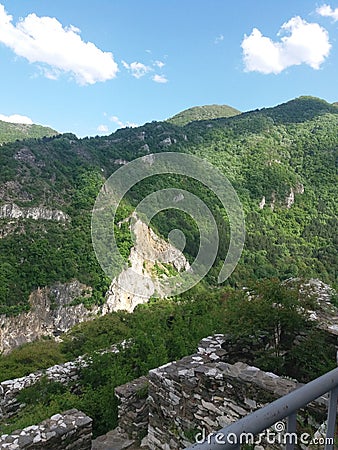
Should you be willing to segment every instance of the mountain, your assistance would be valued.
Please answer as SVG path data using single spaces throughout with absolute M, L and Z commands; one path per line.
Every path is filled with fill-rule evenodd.
M 0 355 L 0 379 L 19 377 L 87 354 L 91 363 L 81 371 L 77 390 L 43 379 L 20 394 L 18 401 L 26 405 L 16 416 L 0 421 L 0 434 L 19 429 L 67 409 L 76 408 L 93 417 L 95 437 L 117 426 L 117 403 L 114 393 L 115 387 L 146 374 L 149 370 L 193 353 L 201 338 L 216 333 L 227 334 L 231 342 L 230 349 L 238 361 L 253 356 L 250 365 L 307 382 L 336 366 L 337 337 L 337 298 L 331 288 L 336 285 L 337 249 L 337 190 L 338 108 L 318 98 L 301 97 L 278 106 L 210 120 L 196 120 L 181 126 L 168 122 L 152 122 L 138 128 L 121 129 L 109 136 L 80 139 L 71 133 L 37 139 L 16 140 L 2 145 L 0 154 L 0 343 L 3 349 L 43 335 L 41 340 L 15 349 L 8 355 Z M 132 225 L 131 219 L 136 205 L 149 195 L 170 188 L 178 188 L 191 192 L 208 207 L 217 225 L 220 242 L 214 265 L 201 283 L 176 297 L 161 299 L 151 297 L 148 303 L 138 305 L 132 314 L 122 311 L 109 312 L 109 301 L 117 292 L 98 264 L 91 242 L 91 214 L 96 197 L 106 179 L 130 161 L 142 156 L 145 167 L 151 168 L 155 157 L 151 153 L 176 152 L 196 156 L 213 164 L 232 184 L 242 204 L 246 226 L 245 246 L 240 261 L 230 278 L 219 287 L 216 280 L 227 253 L 230 234 L 226 211 L 217 197 L 203 182 L 175 173 L 148 177 L 138 183 L 125 195 L 117 211 L 115 223 L 108 214 L 109 226 L 99 230 L 113 229 L 121 253 L 124 273 L 136 266 L 158 278 L 169 280 L 174 268 L 165 263 L 149 265 L 143 254 L 151 241 L 157 249 L 175 251 L 160 238 L 168 238 L 170 230 L 181 229 L 185 237 L 184 266 L 192 263 L 200 248 L 199 233 L 209 230 L 202 211 L 200 229 L 188 213 L 173 208 L 159 212 L 151 220 L 151 230 L 138 221 Z M 175 196 L 174 206 L 179 207 L 183 196 Z M 133 249 L 133 238 L 140 241 L 139 251 Z M 136 182 L 136 172 L 131 172 L 127 181 Z M 82 321 L 66 334 L 59 333 Z M 322 329 L 316 325 L 323 318 Z
M 336 282 L 336 211 L 337 182 L 335 165 L 338 145 L 338 109 L 322 100 L 310 97 L 302 97 L 276 107 L 253 111 L 232 117 L 192 122 L 184 126 L 178 126 L 168 122 L 153 122 L 137 128 L 119 130 L 109 136 L 79 139 L 71 134 L 12 142 L 2 145 L 0 155 L 1 172 L 0 177 L 0 312 L 13 313 L 27 309 L 29 295 L 34 289 L 58 282 L 64 283 L 75 279 L 93 289 L 92 302 L 102 302 L 108 286 L 107 281 L 96 259 L 91 243 L 90 225 L 92 208 L 99 189 L 107 178 L 120 167 L 135 158 L 157 152 L 185 152 L 208 160 L 224 173 L 235 189 L 243 205 L 246 223 L 246 242 L 240 262 L 227 283 L 233 286 L 245 285 L 248 280 L 269 277 L 289 278 L 299 276 L 319 278 L 333 286 Z M 213 285 L 227 253 L 229 230 L 226 213 L 213 194 L 208 192 L 202 184 L 178 175 L 169 178 L 164 176 L 145 180 L 129 192 L 120 211 L 121 220 L 130 214 L 136 204 L 154 190 L 175 187 L 190 190 L 208 205 L 218 225 L 221 238 L 216 261 L 204 281 Z M 196 223 L 183 212 L 162 212 L 153 217 L 152 225 L 156 233 L 166 237 L 172 228 L 182 229 L 186 237 L 185 255 L 191 263 L 198 252 L 199 236 Z M 118 241 L 126 258 L 132 246 L 128 225 L 117 229 Z
M 182 126 L 194 121 L 209 120 L 218 118 L 222 118 L 231 117 L 240 114 L 240 111 L 227 105 L 207 105 L 203 106 L 198 106 L 187 109 L 175 115 L 166 121 L 175 125 Z
M 0 144 L 17 140 L 17 139 L 36 138 L 41 138 L 45 136 L 54 136 L 60 133 L 49 127 L 33 124 L 22 124 L 5 122 L 0 120 Z

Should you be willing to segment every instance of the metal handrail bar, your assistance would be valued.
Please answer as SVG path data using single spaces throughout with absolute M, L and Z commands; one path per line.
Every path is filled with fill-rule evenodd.
M 210 435 L 207 442 L 193 444 L 187 450 L 217 450 L 240 449 L 238 442 L 241 435 L 247 434 L 256 435 L 267 429 L 277 422 L 296 414 L 298 409 L 302 408 L 311 402 L 325 394 L 330 392 L 330 399 L 328 411 L 328 428 L 326 438 L 334 438 L 334 430 L 336 421 L 337 405 L 338 381 L 338 367 L 316 379 L 298 388 L 269 404 L 253 412 L 234 423 Z M 333 444 L 326 444 L 325 450 L 333 450 Z M 229 438 L 237 436 L 237 442 Z M 222 437 L 221 441 L 217 435 Z

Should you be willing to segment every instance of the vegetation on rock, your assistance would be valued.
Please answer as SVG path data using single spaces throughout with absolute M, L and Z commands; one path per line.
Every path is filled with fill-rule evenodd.
M 0 431 L 5 432 L 38 422 L 52 414 L 74 407 L 79 408 L 94 419 L 94 433 L 99 436 L 117 425 L 117 402 L 114 396 L 114 388 L 142 375 L 146 375 L 149 370 L 195 352 L 198 343 L 202 338 L 215 333 L 225 333 L 229 340 L 227 360 L 232 363 L 240 360 L 278 374 L 296 377 L 301 381 L 306 382 L 335 367 L 335 344 L 329 336 L 318 329 L 305 313 L 305 308 L 315 308 L 315 304 L 307 296 L 299 300 L 295 290 L 282 284 L 277 280 L 264 280 L 251 285 L 250 296 L 247 291 L 239 291 L 232 288 L 211 290 L 205 286 L 200 285 L 176 298 L 157 300 L 137 307 L 134 313 L 116 312 L 77 326 L 63 337 L 63 342 L 50 347 L 49 358 L 60 362 L 85 354 L 91 357 L 90 365 L 82 369 L 76 396 L 73 385 L 65 387 L 44 380 L 22 392 L 19 397 L 28 405 L 6 425 L 0 423 Z M 0 360 L 0 371 L 10 367 L 16 375 L 23 375 L 34 361 L 37 367 L 42 364 L 40 354 L 43 342 L 25 346 Z M 114 343 L 119 347 L 119 353 L 100 353 L 99 350 L 110 348 Z M 29 354 L 30 366 L 26 365 L 24 356 Z M 43 362 L 48 363 L 46 353 Z
M 34 138 L 41 138 L 45 136 L 54 136 L 60 133 L 49 127 L 33 124 L 22 124 L 6 122 L 0 120 L 0 144 L 1 144 L 21 139 Z
M 59 209 L 69 215 L 70 221 L 66 223 L 47 221 L 1 219 L 0 262 L 0 312 L 15 313 L 26 308 L 29 294 L 33 289 L 59 281 L 64 282 L 75 278 L 93 288 L 93 301 L 101 303 L 107 283 L 92 248 L 90 228 L 91 212 L 97 193 L 107 177 L 119 167 L 121 160 L 128 161 L 151 152 L 171 151 L 176 152 L 187 152 L 206 159 L 223 171 L 235 188 L 244 208 L 246 219 L 246 244 L 241 260 L 228 282 L 233 286 L 245 285 L 249 280 L 276 276 L 282 279 L 298 276 L 316 277 L 333 286 L 336 282 L 336 270 L 337 181 L 336 166 L 338 108 L 319 99 L 303 97 L 277 107 L 243 114 L 233 117 L 191 123 L 181 128 L 166 122 L 150 123 L 136 129 L 122 129 L 107 137 L 77 139 L 72 133 L 54 137 L 13 142 L 2 146 L 0 154 L 0 204 L 14 203 L 21 207 L 39 206 Z M 135 185 L 125 200 L 119 219 L 123 219 L 141 199 L 155 190 L 176 186 L 191 191 L 208 205 L 218 225 L 221 243 L 215 263 L 207 278 L 210 284 L 214 284 L 227 251 L 229 231 L 225 212 L 214 195 L 201 184 L 178 176 L 156 176 Z M 185 255 L 192 260 L 196 256 L 199 246 L 199 237 L 196 225 L 186 214 L 169 210 L 156 215 L 152 223 L 153 228 L 165 237 L 172 228 L 180 228 L 186 236 Z M 126 256 L 132 244 L 127 227 L 121 227 L 118 234 L 122 253 Z M 260 208 L 263 197 L 266 204 Z
M 1 378 L 16 377 L 85 353 L 91 355 L 93 364 L 81 371 L 79 395 L 43 384 L 32 388 L 24 398 L 33 399 L 9 427 L 18 428 L 39 421 L 45 416 L 74 406 L 93 416 L 96 436 L 110 429 L 116 424 L 116 401 L 113 394 L 114 387 L 146 373 L 150 369 L 193 352 L 200 339 L 215 332 L 226 333 L 242 357 L 264 369 L 295 377 L 305 382 L 335 366 L 335 344 L 305 316 L 293 291 L 280 282 L 291 277 L 318 278 L 336 287 L 337 185 L 338 107 L 312 97 L 302 97 L 279 106 L 226 117 L 208 119 L 195 110 L 193 116 L 182 115 L 184 122 L 153 122 L 137 128 L 119 130 L 110 136 L 80 139 L 70 134 L 11 142 L 0 146 L 0 206 L 14 203 L 23 208 L 32 206 L 54 208 L 65 212 L 71 220 L 63 222 L 27 219 L 0 219 L 0 313 L 14 314 L 27 309 L 30 292 L 40 286 L 77 279 L 93 289 L 92 299 L 86 299 L 87 305 L 103 303 L 109 282 L 98 263 L 91 244 L 91 211 L 100 188 L 108 177 L 124 163 L 146 154 L 166 151 L 191 153 L 219 167 L 233 185 L 243 205 L 246 221 L 246 241 L 241 260 L 232 275 L 223 286 L 217 286 L 217 276 L 227 253 L 229 229 L 226 212 L 215 196 L 201 183 L 178 176 L 151 177 L 137 184 L 124 199 L 115 224 L 119 245 L 125 258 L 133 244 L 128 226 L 117 227 L 117 222 L 129 216 L 138 202 L 151 192 L 169 187 L 178 187 L 192 192 L 208 205 L 217 223 L 221 242 L 214 265 L 202 283 L 179 297 L 160 300 L 153 299 L 147 304 L 138 307 L 133 314 L 117 312 L 77 326 L 64 337 L 61 344 L 43 341 L 25 346 L 0 359 Z M 199 249 L 198 227 L 185 213 L 169 210 L 156 214 L 151 225 L 158 234 L 165 236 L 174 228 L 180 228 L 186 236 L 185 256 L 192 262 Z M 100 354 L 96 352 L 123 341 L 130 342 L 117 354 Z M 251 299 L 245 287 L 255 294 Z M 34 389 L 41 390 L 41 395 L 34 395 Z

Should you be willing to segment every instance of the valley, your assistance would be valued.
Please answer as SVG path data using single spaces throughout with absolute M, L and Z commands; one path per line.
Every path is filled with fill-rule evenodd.
M 81 370 L 78 388 L 38 384 L 31 387 L 30 400 L 10 423 L 0 422 L 0 432 L 7 433 L 68 409 L 77 408 L 92 417 L 95 437 L 105 433 L 117 425 L 117 401 L 113 394 L 116 387 L 146 374 L 150 370 L 193 353 L 200 340 L 217 332 L 228 336 L 231 363 L 241 360 L 265 370 L 306 382 L 334 368 L 337 348 L 337 186 L 338 106 L 314 97 L 300 97 L 278 106 L 242 113 L 229 107 L 190 109 L 167 121 L 147 123 L 141 127 L 120 129 L 111 135 L 78 139 L 73 133 L 53 134 L 30 136 L 4 134 L 0 152 L 0 348 L 0 381 L 20 377 L 86 355 L 92 362 Z M 112 224 L 124 269 L 129 286 L 137 283 L 129 269 L 154 279 L 166 279 L 188 269 L 200 250 L 199 228 L 188 214 L 178 209 L 162 210 L 154 216 L 149 227 L 134 215 L 135 207 L 146 197 L 157 191 L 173 188 L 190 191 L 207 205 L 217 224 L 219 244 L 212 268 L 199 284 L 177 296 L 132 297 L 119 289 L 119 278 L 110 279 L 100 266 L 92 246 L 91 229 L 92 211 L 99 191 L 111 174 L 134 159 L 164 152 L 189 154 L 213 164 L 232 184 L 240 200 L 245 216 L 246 239 L 241 258 L 231 276 L 220 285 L 217 280 L 228 250 L 231 234 L 229 219 L 221 201 L 202 182 L 177 174 L 152 176 L 137 183 L 121 201 Z M 182 253 L 166 241 L 172 229 L 180 229 L 186 238 Z M 179 258 L 180 264 L 157 262 L 157 256 L 164 249 Z M 152 258 L 140 258 L 144 245 L 152 246 Z M 114 345 L 119 346 L 119 354 L 101 352 Z

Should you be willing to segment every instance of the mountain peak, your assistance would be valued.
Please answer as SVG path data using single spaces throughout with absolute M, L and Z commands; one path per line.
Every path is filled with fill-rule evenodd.
M 240 111 L 228 105 L 223 105 L 213 104 L 211 105 L 197 106 L 189 108 L 181 112 L 166 120 L 174 125 L 183 126 L 193 121 L 210 120 L 218 118 L 222 118 L 231 117 L 240 114 Z

